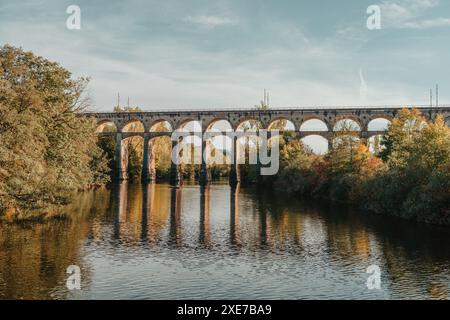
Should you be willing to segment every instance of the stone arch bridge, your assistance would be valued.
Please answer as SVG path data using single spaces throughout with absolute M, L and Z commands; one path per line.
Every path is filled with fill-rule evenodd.
M 387 107 L 338 107 L 307 109 L 281 109 L 259 110 L 254 109 L 228 110 L 172 110 L 162 111 L 105 113 L 101 112 L 83 114 L 86 116 L 95 117 L 100 129 L 106 124 L 116 127 L 114 132 L 107 132 L 97 131 L 102 135 L 114 135 L 116 143 L 115 175 L 118 180 L 123 180 L 127 178 L 124 157 L 125 150 L 122 141 L 127 138 L 134 136 L 141 136 L 144 140 L 144 153 L 142 179 L 147 182 L 155 179 L 154 156 L 152 146 L 152 139 L 161 136 L 171 136 L 171 132 L 154 130 L 155 126 L 163 122 L 169 125 L 171 131 L 179 130 L 187 123 L 194 121 L 200 125 L 202 133 L 210 130 L 215 123 L 222 120 L 227 121 L 234 131 L 238 130 L 243 123 L 250 120 L 257 122 L 260 129 L 270 130 L 272 125 L 280 120 L 288 121 L 296 136 L 301 139 L 312 135 L 321 136 L 328 141 L 328 148 L 332 148 L 332 140 L 337 129 L 337 124 L 343 120 L 348 120 L 355 124 L 354 133 L 362 139 L 368 139 L 373 136 L 383 134 L 384 131 L 371 130 L 370 123 L 375 120 L 382 119 L 390 121 L 395 118 L 403 107 L 385 106 Z M 446 122 L 450 127 L 450 106 L 442 106 L 438 107 L 414 107 L 420 110 L 427 120 L 434 120 L 438 114 L 442 114 Z M 182 181 L 177 165 L 172 163 L 171 170 L 171 183 L 176 186 Z M 240 181 L 238 165 L 235 160 L 230 169 L 230 183 L 236 183 Z M 202 184 L 210 181 L 207 163 L 204 158 L 201 165 L 200 180 Z M 303 130 L 302 126 L 312 120 L 319 121 L 323 124 L 321 130 Z M 144 129 L 139 132 L 129 132 L 126 128 L 133 123 L 140 123 Z M 232 148 L 237 151 L 236 139 Z M 202 150 L 207 147 L 205 142 L 202 142 Z M 172 141 L 173 147 L 178 142 Z

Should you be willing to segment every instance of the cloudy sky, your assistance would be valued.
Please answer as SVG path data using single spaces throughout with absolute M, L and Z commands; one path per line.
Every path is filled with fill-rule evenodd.
M 117 92 L 121 93 L 123 105 L 129 95 L 132 105 L 138 105 L 147 110 L 171 108 L 223 108 L 252 107 L 261 100 L 264 87 L 269 90 L 272 107 L 298 107 L 323 106 L 429 104 L 429 88 L 440 84 L 440 103 L 450 102 L 450 0 L 391 0 L 381 1 L 349 0 L 345 1 L 326 0 L 306 1 L 296 0 L 252 1 L 198 0 L 122 1 L 0 0 L 0 43 L 18 46 L 59 62 L 73 72 L 74 76 L 88 76 L 92 78 L 89 90 L 94 102 L 93 109 L 107 111 L 117 104 Z M 81 8 L 81 30 L 70 30 L 66 28 L 67 7 L 74 4 Z M 367 8 L 371 5 L 379 5 L 381 9 L 381 30 L 367 30 Z

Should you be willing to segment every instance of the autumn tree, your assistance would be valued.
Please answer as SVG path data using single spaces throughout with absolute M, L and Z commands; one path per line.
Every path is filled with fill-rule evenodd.
M 9 45 L 0 48 L 0 212 L 10 209 L 18 213 L 23 213 L 30 209 L 44 209 L 49 206 L 67 203 L 69 192 L 106 182 L 107 163 L 101 149 L 97 147 L 97 137 L 95 131 L 95 120 L 78 115 L 89 107 L 90 102 L 84 93 L 89 80 L 84 78 L 73 79 L 70 72 L 56 63 Z

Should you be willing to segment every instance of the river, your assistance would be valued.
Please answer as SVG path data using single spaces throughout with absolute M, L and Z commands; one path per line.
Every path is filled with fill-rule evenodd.
M 252 188 L 239 187 L 234 191 L 226 184 L 218 183 L 205 188 L 188 184 L 176 190 L 165 184 L 152 184 L 147 186 L 122 184 L 108 190 L 98 190 L 76 194 L 73 203 L 66 208 L 68 218 L 36 224 L 0 224 L 0 299 L 448 299 L 450 290 L 450 228 L 431 226 L 341 208 L 279 199 L 267 192 L 256 191 Z M 67 267 L 74 264 L 80 268 L 81 290 L 69 290 L 66 284 L 68 278 Z M 367 268 L 373 264 L 380 268 L 381 288 L 370 290 L 367 286 Z

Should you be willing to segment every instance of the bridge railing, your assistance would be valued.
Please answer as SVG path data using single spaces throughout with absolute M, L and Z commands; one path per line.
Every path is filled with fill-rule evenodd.
M 116 114 L 127 113 L 125 114 L 134 113 L 175 113 L 198 112 L 254 112 L 276 111 L 277 112 L 307 111 L 328 110 L 380 110 L 393 109 L 412 108 L 432 110 L 433 109 L 439 110 L 444 109 L 450 109 L 450 105 L 439 105 L 439 107 L 427 105 L 381 105 L 377 106 L 335 106 L 291 107 L 272 107 L 268 110 L 260 110 L 256 108 L 231 108 L 233 107 L 218 108 L 214 107 L 210 108 L 188 108 L 158 109 L 148 108 L 148 109 L 136 112 L 120 112 L 90 111 L 82 112 L 85 114 Z

